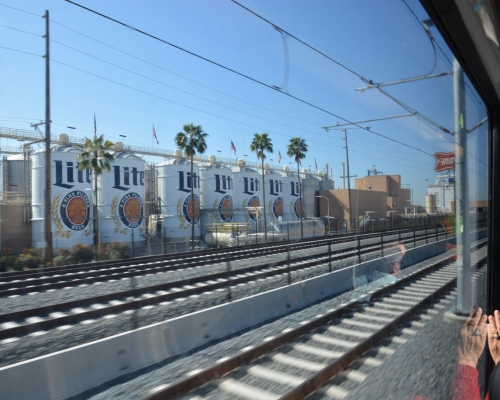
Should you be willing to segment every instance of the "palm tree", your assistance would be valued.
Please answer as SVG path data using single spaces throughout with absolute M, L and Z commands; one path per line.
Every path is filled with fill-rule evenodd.
M 94 139 L 90 139 L 86 138 L 84 145 L 77 145 L 84 151 L 78 157 L 79 164 L 78 166 L 78 170 L 84 170 L 88 168 L 92 169 L 94 190 L 93 191 L 93 210 L 94 222 L 93 227 L 94 245 L 97 250 L 98 242 L 97 233 L 99 230 L 98 224 L 99 224 L 98 218 L 94 218 L 97 214 L 97 179 L 100 174 L 111 169 L 111 164 L 114 160 L 114 156 L 109 152 L 114 145 L 115 144 L 108 140 L 104 140 L 103 135 L 98 136 L 100 137 L 94 136 Z
M 256 152 L 257 158 L 261 159 L 262 167 L 262 186 L 261 188 L 263 204 L 264 224 L 264 231 L 265 241 L 267 244 L 267 229 L 266 212 L 265 189 L 264 166 L 264 159 L 266 158 L 265 151 L 273 154 L 273 145 L 268 133 L 264 133 L 260 134 L 256 133 L 251 143 L 250 147 L 251 151 Z
M 194 249 L 194 229 L 195 217 L 194 185 L 195 183 L 193 177 L 193 156 L 197 153 L 201 154 L 204 153 L 207 147 L 205 139 L 210 135 L 204 132 L 201 126 L 196 126 L 192 123 L 183 125 L 183 131 L 178 133 L 175 138 L 175 142 L 178 147 L 183 150 L 185 155 L 190 157 L 191 173 L 191 232 L 192 236 L 191 243 L 191 248 Z
M 300 137 L 294 137 L 290 139 L 290 143 L 287 147 L 287 156 L 294 157 L 297 164 L 297 170 L 299 182 L 299 188 L 301 207 L 301 213 L 300 217 L 301 227 L 301 238 L 303 238 L 303 209 L 302 188 L 301 184 L 300 177 L 299 165 L 301 164 L 301 160 L 306 157 L 305 153 L 307 153 L 308 148 L 305 140 Z

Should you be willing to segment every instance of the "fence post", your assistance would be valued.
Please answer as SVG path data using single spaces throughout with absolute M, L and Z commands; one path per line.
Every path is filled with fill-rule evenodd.
M 132 258 L 135 257 L 134 240 L 134 229 L 132 229 L 131 238 L 131 244 L 132 244 L 131 248 L 132 254 Z
M 163 250 L 163 254 L 166 254 L 166 249 L 167 251 L 166 244 L 166 228 L 164 228 L 162 232 L 163 232 L 162 242 Z
M 359 234 L 357 237 L 357 241 L 358 257 L 358 264 L 362 263 L 361 262 L 361 248 Z
M 428 245 L 428 226 L 426 223 L 425 228 L 426 245 L 427 243 Z
M 289 222 L 287 222 L 287 230 L 288 242 L 290 239 L 289 226 Z
M 435 227 L 436 237 L 436 243 L 439 239 L 438 234 L 438 227 L 436 223 Z
M 231 263 L 229 259 L 226 263 L 227 263 L 227 269 L 228 275 L 227 279 L 228 285 L 227 283 L 228 295 L 228 301 L 232 302 L 232 295 L 230 283 L 230 279 L 229 274 L 231 271 Z
M 380 234 L 381 251 L 381 257 L 384 257 L 384 253 L 383 240 L 383 233 Z
M 332 272 L 332 268 L 331 259 L 332 258 L 331 251 L 331 243 L 332 243 L 330 240 L 329 245 L 329 272 Z
M 413 239 L 414 249 L 416 246 L 416 227 L 413 227 Z
M 288 279 L 288 283 L 289 285 L 291 284 L 291 280 L 290 263 L 290 244 L 288 244 L 287 247 L 287 263 Z

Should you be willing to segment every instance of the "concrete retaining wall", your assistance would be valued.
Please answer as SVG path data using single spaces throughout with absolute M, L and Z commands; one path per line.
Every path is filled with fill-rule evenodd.
M 1 398 L 5 400 L 34 399 L 63 399 L 96 387 L 119 376 L 130 373 L 164 360 L 172 356 L 179 355 L 210 342 L 295 311 L 326 298 L 353 288 L 353 283 L 360 282 L 364 277 L 368 280 L 374 270 L 382 270 L 390 262 L 399 261 L 400 255 L 393 255 L 370 261 L 257 295 L 190 314 L 97 341 L 9 366 L 0 368 L 0 378 Z M 446 240 L 408 250 L 402 261 L 402 268 L 409 265 L 446 251 L 452 240 Z

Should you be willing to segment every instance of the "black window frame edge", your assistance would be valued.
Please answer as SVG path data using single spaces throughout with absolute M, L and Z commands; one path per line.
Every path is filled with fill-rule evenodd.
M 487 111 L 489 127 L 488 133 L 489 151 L 489 163 L 488 188 L 489 192 L 488 205 L 488 238 L 487 305 L 486 313 L 491 314 L 491 310 L 500 310 L 500 272 L 499 267 L 500 261 L 500 235 L 500 98 L 495 89 L 495 84 L 489 76 L 487 69 L 483 63 L 473 38 L 461 16 L 459 8 L 454 0 L 419 0 L 422 5 L 457 59 L 485 104 Z M 491 371 L 494 365 L 491 357 L 485 357 L 485 371 Z M 500 20 L 500 13 L 498 7 L 492 7 L 497 21 Z M 489 373 L 484 378 L 486 388 L 489 381 Z M 484 39 L 483 46 L 487 39 L 483 34 Z

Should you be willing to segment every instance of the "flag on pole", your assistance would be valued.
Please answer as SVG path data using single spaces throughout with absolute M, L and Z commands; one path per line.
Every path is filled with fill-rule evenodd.
M 236 152 L 237 150 L 233 142 L 232 141 L 231 139 L 231 147 L 230 149 L 234 151 L 234 155 L 236 156 Z
M 94 139 L 97 139 L 97 134 L 96 121 L 95 112 L 94 114 Z
M 315 157 L 314 159 L 316 170 L 318 170 L 318 166 Z
M 279 164 L 282 159 L 282 156 L 279 150 L 278 161 Z
M 157 145 L 159 145 L 159 141 L 158 141 L 154 126 L 153 124 L 153 136 L 155 139 L 157 143 Z

